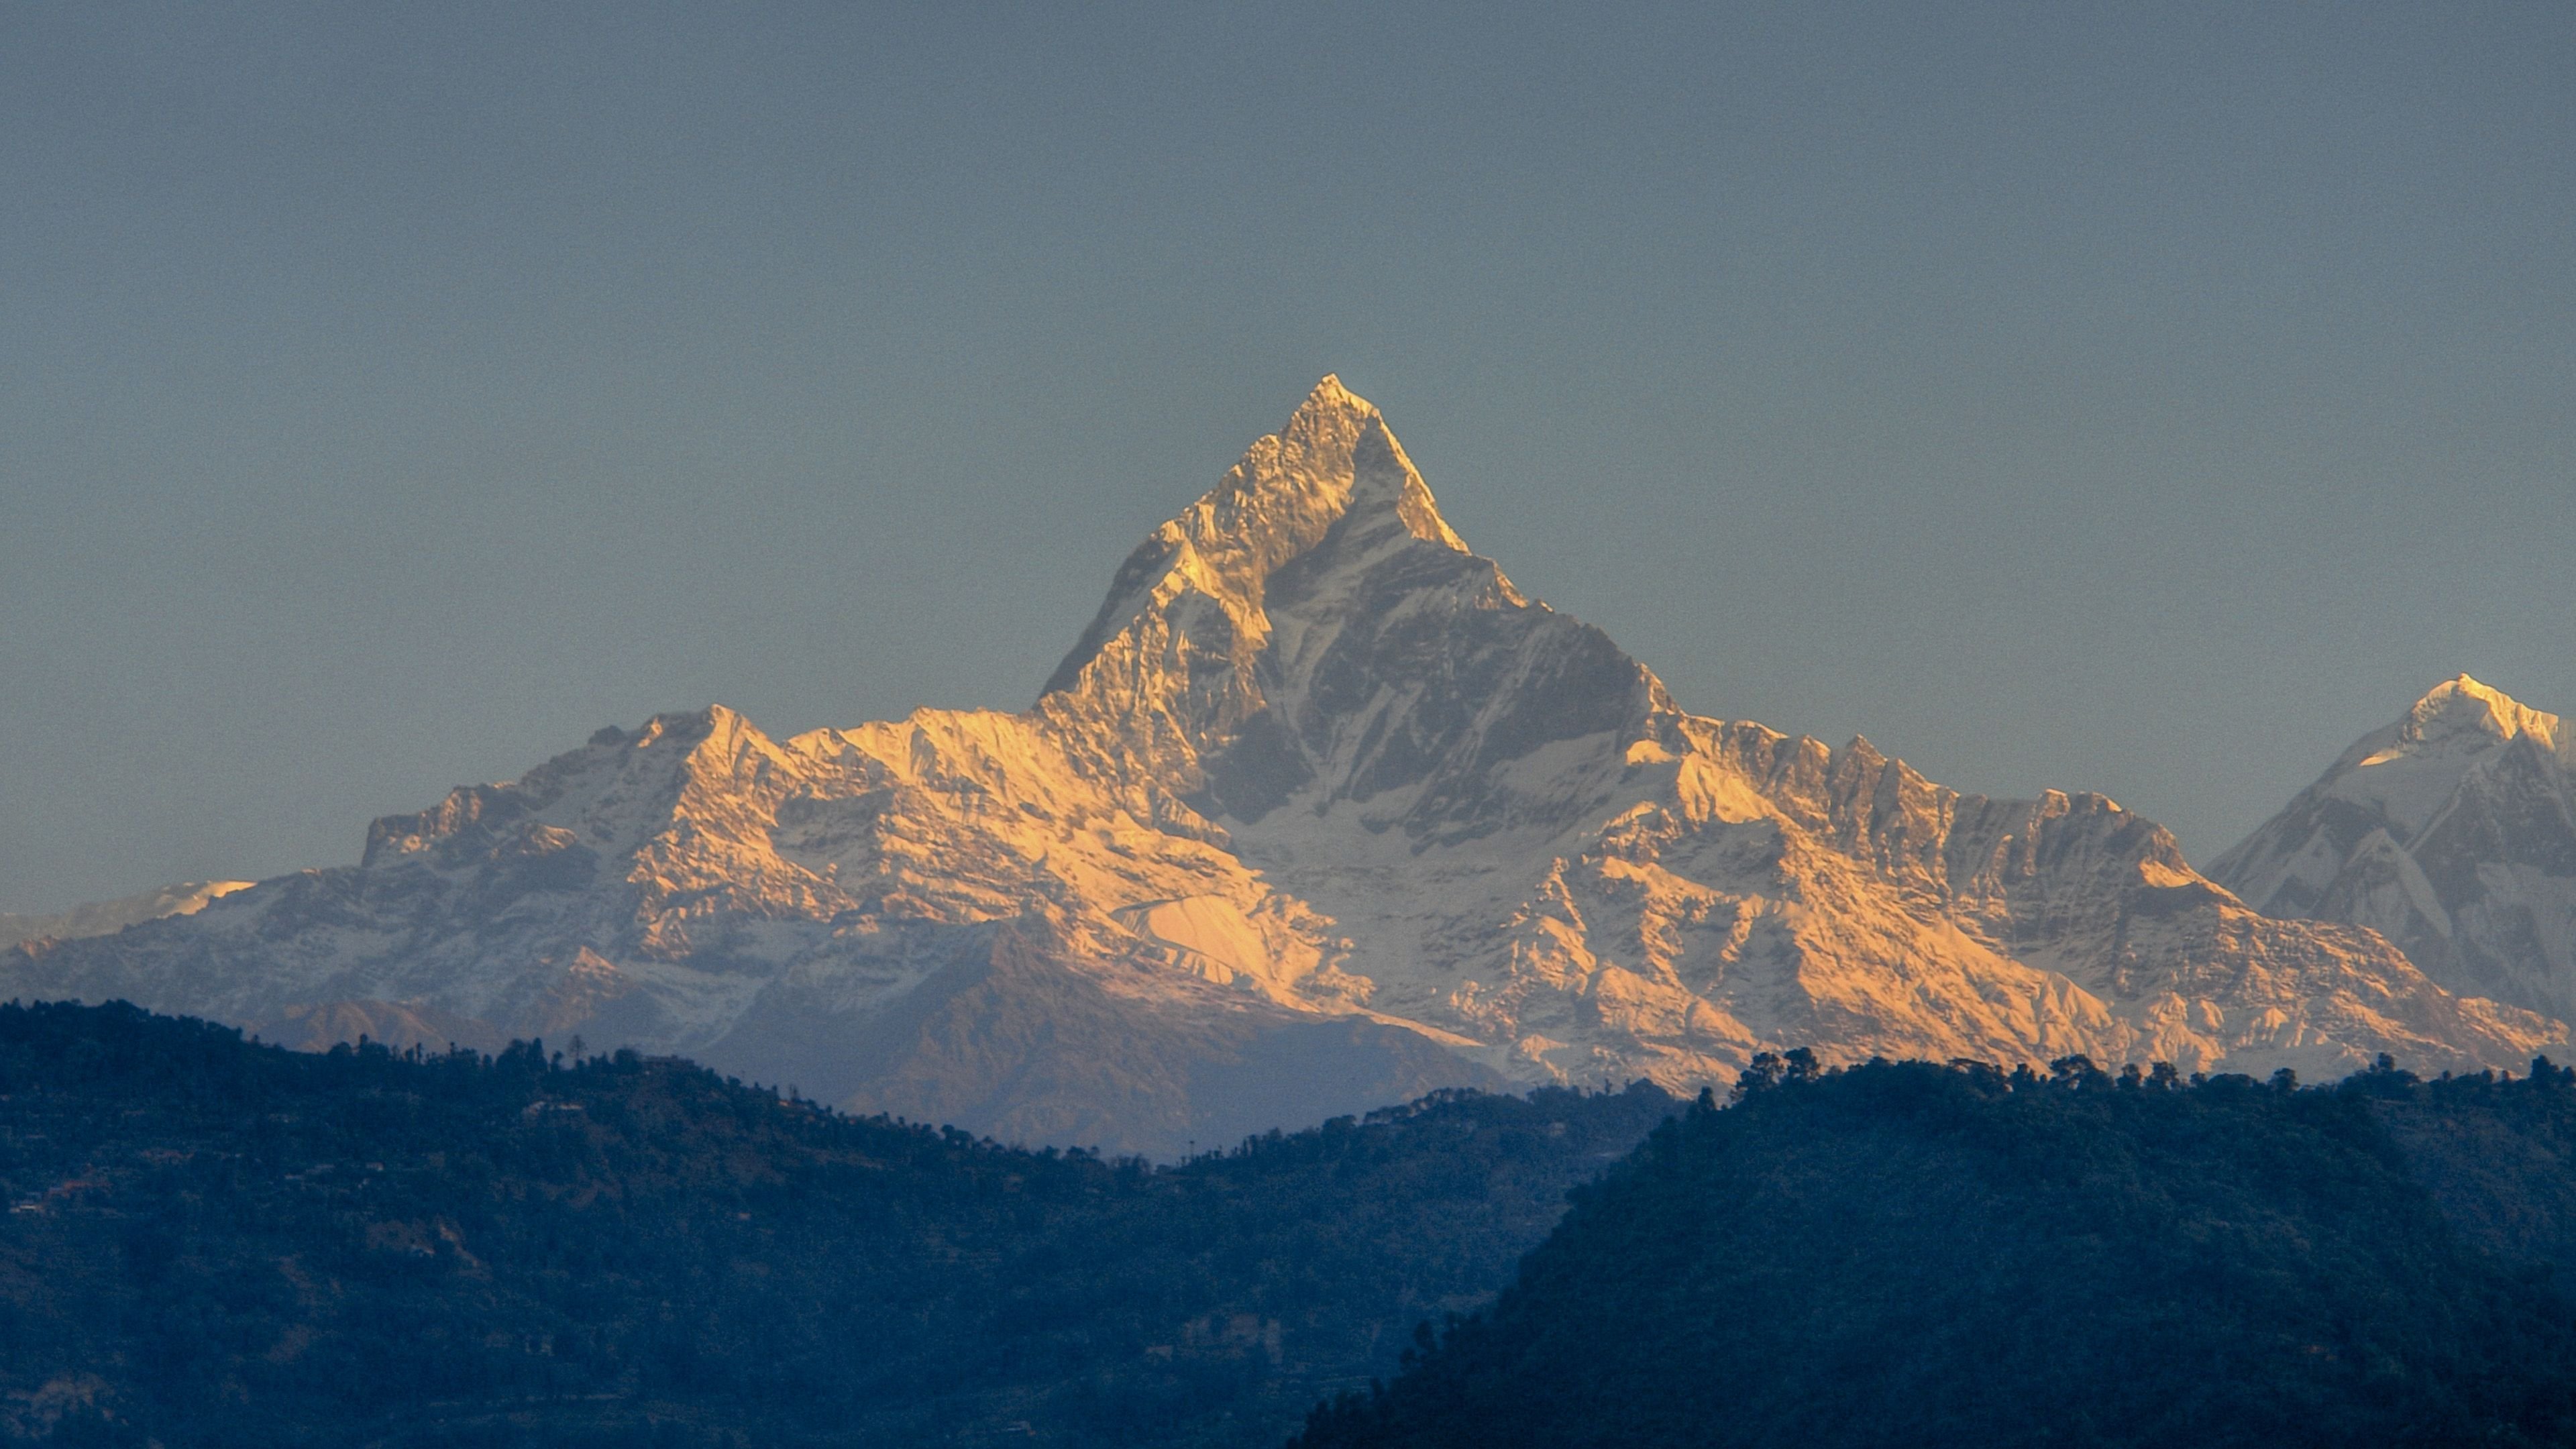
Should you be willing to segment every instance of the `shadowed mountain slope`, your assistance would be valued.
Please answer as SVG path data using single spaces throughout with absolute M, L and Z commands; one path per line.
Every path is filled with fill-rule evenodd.
M 1005 1149 L 955 1130 L 836 1116 L 677 1062 L 622 1055 L 568 1065 L 536 1048 L 407 1059 L 375 1046 L 313 1055 L 245 1044 L 234 1032 L 117 1007 L 0 1007 L 0 1314 L 0 1440 L 136 1446 L 747 1446 L 986 1444 L 1170 1446 L 1277 1442 L 1317 1394 L 1388 1372 L 1415 1318 L 1484 1301 L 1561 1213 L 1565 1188 L 1594 1175 L 1679 1104 L 1644 1085 L 1616 1095 L 1546 1089 L 1525 1098 L 1454 1094 L 1293 1135 L 1271 1134 L 1170 1167 Z
M 1296 1449 L 1732 1446 L 2562 1444 L 2576 1432 L 2576 1314 L 2561 1290 L 2572 1228 L 2564 1156 L 2576 1139 L 2576 1074 L 2545 1065 L 2522 1082 L 2473 1077 L 2433 1084 L 2378 1070 L 2326 1090 L 2295 1091 L 2242 1079 L 2122 1082 L 2070 1061 L 2050 1079 L 1913 1064 L 1869 1064 L 1816 1080 L 1789 1079 L 1668 1124 L 1576 1205 L 1493 1308 L 1456 1324 L 1383 1393 L 1346 1396 L 1316 1410 Z

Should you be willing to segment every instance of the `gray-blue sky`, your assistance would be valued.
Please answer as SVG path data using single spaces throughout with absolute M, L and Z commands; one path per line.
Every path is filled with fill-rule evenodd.
M 0 909 L 48 908 L 191 876 L 260 875 L 354 859 L 366 818 L 521 771 L 605 724 L 722 699 L 776 732 L 897 715 L 918 704 L 1024 706 L 1141 533 L 1203 489 L 1329 369 L 1386 409 L 1462 533 L 1537 595 L 1605 627 L 1697 709 L 1839 740 L 1857 731 L 1963 789 L 2098 788 L 2167 823 L 2205 860 L 2432 681 L 2464 668 L 2544 709 L 2576 706 L 2569 567 L 2576 550 L 2576 10 L 2566 6 L 1830 6 L 1662 7 L 142 7 L 16 6 L 0 22 L 0 735 Z

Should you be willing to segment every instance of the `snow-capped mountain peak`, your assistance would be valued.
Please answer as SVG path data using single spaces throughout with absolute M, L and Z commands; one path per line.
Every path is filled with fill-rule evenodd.
M 2214 862 L 2211 874 L 2266 913 L 2361 923 L 2386 934 L 2434 976 L 2452 987 L 2564 1015 L 2576 1007 L 2576 745 L 2561 721 L 2463 673 L 2432 688 L 2395 721 L 2360 738 L 2282 812 Z
M 2543 750 L 2554 752 L 2561 748 L 2562 724 L 2558 716 L 2531 708 L 2463 673 L 2436 686 L 2417 701 L 2392 728 L 2395 737 L 2357 762 L 2361 768 L 2380 766 L 2402 758 L 2424 758 L 2477 753 L 2522 736 L 2531 736 Z
M 2355 742 L 2317 784 L 2325 796 L 2359 806 L 2401 843 L 2424 829 L 2469 773 L 2517 739 L 2528 737 L 2543 754 L 2557 754 L 2562 730 L 2557 716 L 2529 708 L 2464 673 L 2436 685 L 2393 722 Z M 2235 853 L 2230 852 L 2220 868 L 2232 864 Z
M 1267 637 L 1263 613 L 1271 574 L 1321 545 L 1349 517 L 1345 532 L 1397 532 L 1465 554 L 1469 549 L 1441 516 L 1432 495 L 1377 409 L 1326 374 L 1280 433 L 1258 438 L 1217 486 L 1148 535 L 1121 566 L 1101 610 L 1042 690 L 1047 695 L 1074 688 L 1104 646 L 1146 609 L 1195 595 L 1212 603 L 1247 644 L 1256 650 Z

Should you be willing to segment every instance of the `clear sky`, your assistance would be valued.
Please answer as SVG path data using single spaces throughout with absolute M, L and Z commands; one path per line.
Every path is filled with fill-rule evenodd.
M 1025 706 L 1139 537 L 1209 485 L 1328 369 L 1385 409 L 1462 534 L 1536 595 L 1606 628 L 1698 711 L 1879 746 L 1966 790 L 2100 789 L 2169 826 L 2205 861 L 2436 680 L 2465 669 L 2543 709 L 2576 708 L 2576 5 L 1672 5 L 1668 6 L 12 6 L 0 28 L 0 909 L 49 909 L 180 880 L 354 861 L 367 819 L 529 768 L 603 726 L 721 699 L 777 734 L 943 705 Z

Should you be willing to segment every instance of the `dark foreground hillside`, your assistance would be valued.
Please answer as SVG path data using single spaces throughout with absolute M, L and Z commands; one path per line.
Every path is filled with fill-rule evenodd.
M 1727 1111 L 1704 1102 L 1673 1121 L 1577 1204 L 1494 1307 L 1457 1322 L 1383 1393 L 1347 1396 L 1313 1414 L 1299 1449 L 1369 1446 L 1623 1446 L 2567 1444 L 2576 1441 L 2576 1315 L 2555 1272 L 2576 1234 L 2576 1074 L 2537 1063 L 2531 1079 L 2424 1082 L 2386 1068 L 2319 1091 L 2226 1076 L 2200 1084 L 2109 1077 L 2072 1058 L 2049 1079 L 1977 1068 L 1880 1063 L 1817 1076 L 1802 1061 Z
M 951 1131 L 835 1117 L 681 1064 L 622 1057 L 561 1066 L 535 1049 L 419 1058 L 372 1049 L 309 1055 L 244 1044 L 233 1032 L 120 1007 L 0 1006 L 0 1360 L 0 1440 L 169 1445 L 1276 1443 L 1318 1395 L 1386 1371 L 1415 1321 L 1488 1296 L 1562 1212 L 1565 1190 L 1624 1154 L 1675 1104 L 1658 1092 L 1443 1097 L 1165 1168 L 1003 1149 Z

